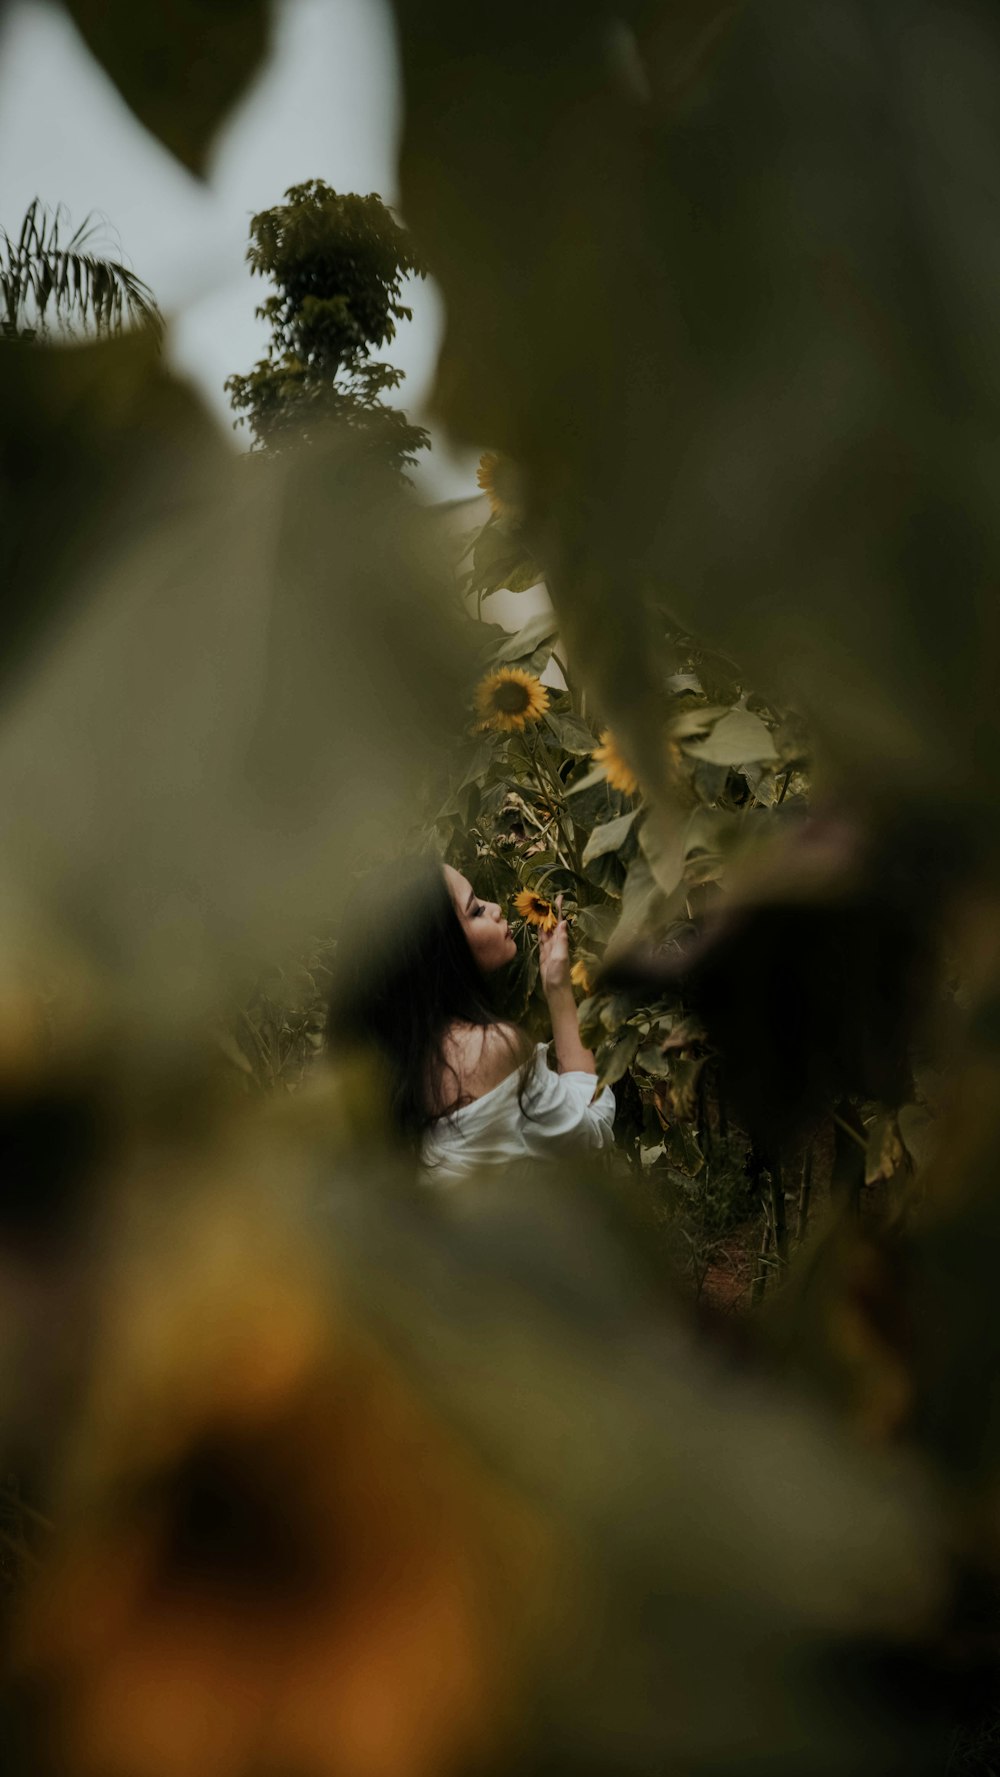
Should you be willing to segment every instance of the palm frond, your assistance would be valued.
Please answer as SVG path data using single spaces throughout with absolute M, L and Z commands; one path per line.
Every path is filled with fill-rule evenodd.
M 63 241 L 71 220 L 61 206 L 49 211 L 37 197 L 29 206 L 16 241 L 0 226 L 0 325 L 5 334 L 48 333 L 50 317 L 64 333 L 73 334 L 78 326 L 92 329 L 99 337 L 118 332 L 128 323 L 151 328 L 159 337 L 164 323 L 150 287 L 119 259 L 97 250 L 98 223 L 91 214 Z

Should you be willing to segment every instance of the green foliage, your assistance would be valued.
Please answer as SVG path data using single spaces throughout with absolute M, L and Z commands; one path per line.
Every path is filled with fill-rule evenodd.
M 521 526 L 512 518 L 493 515 L 477 534 L 471 550 L 471 562 L 464 581 L 465 592 L 475 596 L 480 604 L 486 596 L 500 589 L 522 593 L 539 584 L 544 577 L 542 568 L 528 547 Z
M 150 288 L 119 260 L 99 251 L 98 225 L 89 217 L 64 239 L 69 223 L 65 210 L 48 211 L 37 197 L 29 206 L 16 238 L 0 227 L 0 326 L 5 339 L 47 337 L 54 325 L 60 334 L 91 330 L 98 336 L 120 332 L 126 321 L 150 328 L 158 338 L 163 321 Z
M 394 339 L 398 321 L 411 319 L 412 312 L 401 300 L 405 276 L 424 271 L 409 237 L 377 196 L 340 195 L 318 179 L 289 189 L 284 203 L 253 217 L 247 258 L 253 273 L 271 281 L 276 288 L 256 312 L 272 329 L 268 353 L 247 376 L 232 375 L 225 384 L 241 423 L 250 426 L 255 446 L 273 450 L 289 442 L 308 440 L 332 420 L 348 427 L 357 446 L 402 472 L 430 442 L 425 429 L 410 424 L 402 412 L 386 404 L 385 397 L 402 383 L 402 373 L 371 355 Z
M 706 1067 L 716 1069 L 712 1045 L 687 1004 L 680 977 L 670 991 L 615 991 L 602 983 L 602 970 L 642 944 L 661 959 L 680 954 L 708 906 L 722 895 L 731 867 L 768 843 L 776 816 L 793 829 L 803 818 L 808 790 L 802 736 L 782 713 L 752 698 L 735 670 L 674 629 L 668 640 L 674 670 L 661 691 L 661 748 L 671 779 L 675 818 L 668 825 L 644 794 L 626 795 L 609 784 L 606 767 L 590 763 L 601 731 L 582 695 L 551 691 L 545 715 L 514 733 L 475 731 L 451 761 L 450 780 L 435 814 L 437 846 L 488 895 L 508 907 L 521 949 L 506 986 L 510 1013 L 541 1035 L 547 1028 L 533 930 L 517 918 L 513 900 L 525 888 L 550 900 L 563 894 L 578 971 L 582 1033 L 596 1050 L 599 1082 L 619 1089 L 618 1145 L 640 1171 L 656 1218 L 667 1218 L 667 1244 L 682 1270 L 699 1289 L 719 1242 L 739 1221 L 756 1253 L 766 1201 L 743 1169 L 750 1145 L 747 1133 L 726 1124 L 716 1084 L 709 1106 L 699 1082 Z M 552 616 L 543 612 L 512 637 L 483 626 L 483 672 L 514 665 L 538 673 L 546 667 L 556 640 Z M 703 672 L 716 696 L 728 693 L 730 704 L 712 701 L 701 680 Z M 481 534 L 497 529 L 492 517 Z

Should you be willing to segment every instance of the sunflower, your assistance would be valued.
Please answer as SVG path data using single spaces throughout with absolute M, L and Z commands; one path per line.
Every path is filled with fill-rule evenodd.
M 571 968 L 570 977 L 571 983 L 589 997 L 593 991 L 593 987 L 586 963 L 579 959 Z
M 604 729 L 601 733 L 599 746 L 595 749 L 592 756 L 595 763 L 603 767 L 609 785 L 627 795 L 634 795 L 639 790 L 639 782 L 630 766 L 620 751 L 609 729 Z
M 548 692 L 537 677 L 519 668 L 502 667 L 488 675 L 478 685 L 475 696 L 476 708 L 481 718 L 481 726 L 499 731 L 514 732 L 540 720 L 548 705 Z
M 518 478 L 516 469 L 509 459 L 493 452 L 482 454 L 477 471 L 477 483 L 488 499 L 492 513 L 496 517 L 517 520 L 522 516 L 522 505 L 519 497 Z
M 554 930 L 558 922 L 558 916 L 552 902 L 528 890 L 523 890 L 514 898 L 513 905 L 515 910 L 527 924 L 535 926 L 546 933 Z

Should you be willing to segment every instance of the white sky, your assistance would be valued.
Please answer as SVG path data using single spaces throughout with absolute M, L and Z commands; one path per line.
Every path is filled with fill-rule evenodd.
M 267 334 L 253 313 L 266 288 L 244 265 L 250 216 L 279 201 L 288 185 L 319 176 L 340 191 L 379 192 L 388 203 L 395 199 L 394 161 L 399 118 L 399 91 L 392 26 L 385 0 L 284 0 L 277 24 L 276 51 L 268 68 L 223 129 L 206 184 L 191 177 L 136 123 L 59 8 L 42 0 L 14 0 L 0 38 L 0 224 L 11 230 L 33 197 L 67 205 L 75 225 L 92 209 L 106 216 L 125 258 L 152 287 L 170 320 L 169 352 L 177 369 L 192 377 L 225 425 L 231 417 L 222 386 L 230 371 L 247 371 L 264 349 Z M 432 376 L 440 325 L 439 299 L 430 284 L 416 283 L 410 298 L 416 314 L 385 355 L 408 373 L 398 400 L 419 421 Z M 475 494 L 475 458 L 451 456 L 439 434 L 418 475 L 422 492 L 433 500 Z

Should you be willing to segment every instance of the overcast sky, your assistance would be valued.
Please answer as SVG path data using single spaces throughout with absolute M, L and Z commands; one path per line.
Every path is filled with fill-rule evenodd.
M 395 199 L 394 159 L 399 117 L 399 95 L 392 25 L 384 0 L 286 0 L 279 14 L 275 57 L 219 137 L 207 184 L 192 178 L 136 123 L 59 8 L 40 0 L 15 0 L 0 36 L 0 223 L 12 230 L 35 195 L 67 206 L 76 224 L 92 209 L 106 216 L 126 258 L 153 289 L 171 321 L 169 351 L 177 368 L 194 379 L 225 425 L 230 416 L 222 386 L 229 372 L 247 370 L 263 350 L 266 334 L 252 313 L 265 287 L 250 277 L 244 262 L 250 216 L 280 200 L 288 185 L 319 176 L 341 191 L 378 191 L 387 202 Z M 408 375 L 399 398 L 413 418 L 420 419 L 432 372 L 440 323 L 437 293 L 425 283 L 413 289 L 414 323 L 401 330 L 390 356 Z M 431 499 L 475 494 L 475 458 L 453 458 L 438 435 L 419 480 Z

